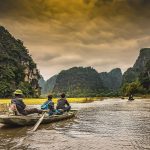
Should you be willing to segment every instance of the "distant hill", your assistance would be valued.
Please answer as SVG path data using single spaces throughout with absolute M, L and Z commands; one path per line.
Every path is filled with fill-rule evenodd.
M 110 91 L 115 91 L 119 90 L 120 86 L 121 88 L 122 80 L 122 73 L 120 68 L 115 68 L 117 69 L 114 69 L 107 73 L 108 72 L 105 72 L 99 73 L 100 77 L 104 87 Z
M 55 93 L 56 95 L 59 93 L 64 92 L 71 96 L 85 96 L 90 95 L 88 96 L 95 95 L 100 95 L 101 92 L 105 93 L 106 92 L 115 91 L 119 90 L 120 87 L 122 83 L 122 74 L 121 69 L 118 68 L 114 69 L 108 73 L 106 72 L 99 73 L 94 69 L 90 67 L 85 68 L 81 67 L 73 67 L 73 68 L 66 70 L 60 72 L 59 74 L 52 77 L 49 80 L 45 81 L 43 81 L 42 77 L 40 80 L 40 85 L 42 88 L 42 94 Z
M 46 81 L 42 78 L 44 77 L 41 77 L 40 81 L 39 79 L 39 84 L 41 88 L 41 94 L 45 94 L 43 95 L 52 93 L 54 87 L 56 82 L 57 76 L 58 75 L 55 75 L 53 76 Z
M 35 97 L 39 96 L 40 92 L 38 81 L 40 77 L 40 75 L 35 63 L 32 58 L 27 49 L 23 44 L 24 43 L 20 40 L 15 39 L 3 26 L 0 26 L 0 73 L 1 71 L 0 78 L 0 97 L 10 97 L 15 89 L 19 88 L 23 90 L 25 96 L 30 96 Z
M 44 88 L 45 88 L 44 92 L 47 93 L 52 93 L 53 90 L 56 83 L 57 75 L 52 76 L 50 79 L 47 80 Z
M 100 93 L 100 91 L 104 90 L 104 88 L 98 72 L 94 69 L 90 67 L 85 68 L 81 67 L 73 67 L 73 68 L 66 70 L 61 71 L 58 75 L 56 81 L 55 85 L 53 89 L 53 93 L 58 94 L 64 92 L 68 94 L 70 96 L 96 96 L 96 94 Z
M 132 68 L 129 68 L 122 76 L 122 73 L 120 68 L 116 68 L 112 70 L 109 72 L 103 72 L 99 73 L 94 69 L 90 67 L 85 68 L 83 67 L 74 67 L 67 70 L 64 70 L 60 72 L 57 76 L 54 76 L 44 83 L 44 85 L 42 89 L 43 94 L 51 93 L 51 92 L 57 95 L 63 92 L 67 93 L 68 95 L 73 97 L 78 96 L 76 97 L 83 96 L 102 96 L 100 95 L 108 96 L 117 95 L 120 93 L 120 89 L 123 85 L 127 83 L 131 83 L 137 80 L 140 82 L 143 87 L 147 89 L 147 93 L 148 92 L 150 85 L 150 50 L 149 48 L 145 48 L 140 51 L 140 54 Z
M 44 89 L 46 82 L 41 74 L 41 77 L 38 82 L 38 83 L 41 88 L 41 94 L 45 93 L 44 92 Z
M 73 97 L 76 96 L 99 96 L 103 93 L 110 92 L 115 92 L 119 90 L 120 86 L 137 81 L 139 82 L 132 85 L 139 85 L 140 91 L 142 85 L 142 92 L 148 93 L 150 90 L 150 48 L 144 48 L 140 50 L 140 53 L 134 65 L 130 68 L 122 75 L 121 71 L 118 67 L 107 73 L 107 72 L 98 73 L 96 70 L 91 67 L 74 67 L 67 70 L 62 70 L 59 74 L 52 77 L 49 80 L 45 81 L 41 76 L 34 61 L 33 60 L 26 47 L 24 46 L 22 41 L 14 38 L 4 27 L 0 26 L 0 73 L 1 71 L 0 78 L 0 97 L 8 97 L 12 96 L 13 91 L 18 88 L 22 90 L 27 97 L 38 97 L 40 94 L 40 88 L 43 95 L 44 94 L 53 93 L 57 95 L 64 92 Z
M 140 74 L 141 74 L 146 70 L 146 66 L 147 64 L 150 60 L 150 48 L 144 48 L 140 50 L 140 53 L 135 63 L 132 68 L 130 68 L 124 73 L 123 78 L 123 83 L 130 83 L 134 81 L 139 78 Z

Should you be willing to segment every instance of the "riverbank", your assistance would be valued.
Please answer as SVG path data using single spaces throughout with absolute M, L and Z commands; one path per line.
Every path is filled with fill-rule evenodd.
M 92 98 L 67 98 L 67 100 L 71 103 L 85 103 L 92 102 L 97 100 L 101 100 L 104 99 L 99 97 L 96 97 Z M 24 101 L 26 105 L 39 105 L 44 103 L 47 99 L 45 98 L 25 98 Z M 0 104 L 9 104 L 11 101 L 11 99 L 0 99 Z M 56 105 L 58 98 L 54 98 L 53 101 Z
M 106 99 L 111 99 L 109 98 L 114 99 L 118 98 L 121 99 L 125 99 L 125 100 L 129 98 L 127 97 L 84 97 L 80 98 L 68 98 L 66 99 L 70 102 L 68 103 L 89 103 L 95 101 L 100 101 Z M 44 103 L 47 99 L 48 98 L 24 98 L 24 103 L 25 101 L 26 105 L 39 105 Z M 9 104 L 11 103 L 11 99 L 6 98 L 4 99 L 0 99 L 0 104 Z M 142 95 L 140 96 L 135 96 L 134 99 L 150 99 L 150 95 Z M 53 98 L 53 102 L 56 104 L 58 99 L 59 98 Z
M 150 95 L 142 95 L 141 98 L 148 99 L 150 99 Z

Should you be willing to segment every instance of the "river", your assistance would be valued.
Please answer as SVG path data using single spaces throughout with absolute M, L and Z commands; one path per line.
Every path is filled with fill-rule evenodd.
M 38 130 L 34 133 L 30 132 L 31 127 L 26 127 L 14 128 L 6 127 L 1 125 L 0 130 L 0 149 L 12 149 L 27 150 L 25 149 L 34 150 L 96 150 L 150 150 L 150 100 L 138 99 L 129 103 L 127 100 L 113 99 L 107 99 L 102 101 L 96 101 L 92 103 L 76 104 L 72 104 L 73 109 L 78 109 L 77 115 L 75 118 L 68 120 L 51 124 L 41 125 Z

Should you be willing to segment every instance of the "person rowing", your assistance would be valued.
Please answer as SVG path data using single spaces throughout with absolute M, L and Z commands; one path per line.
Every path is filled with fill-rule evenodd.
M 134 99 L 132 94 L 130 94 L 128 99 L 129 101 L 133 101 Z
M 10 105 L 11 109 L 10 107 L 11 111 L 12 111 L 16 114 L 14 115 L 21 115 L 19 114 L 23 115 L 27 115 L 35 113 L 41 114 L 43 111 L 36 108 L 29 108 L 31 109 L 26 108 L 26 105 L 23 101 L 23 92 L 19 89 L 17 89 L 14 93 L 15 97 L 12 99 L 11 100 L 11 107 Z

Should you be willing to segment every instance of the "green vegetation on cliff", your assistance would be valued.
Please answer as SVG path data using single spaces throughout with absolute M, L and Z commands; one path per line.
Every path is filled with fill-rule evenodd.
M 22 89 L 25 95 L 25 96 L 29 97 L 30 96 L 38 96 L 40 91 L 39 88 L 38 81 L 40 77 L 40 76 L 35 64 L 26 47 L 24 47 L 23 42 L 19 40 L 16 40 L 4 27 L 0 26 L 0 73 L 1 71 L 0 78 L 0 97 L 10 97 L 15 89 L 19 88 Z
M 106 89 L 110 91 L 115 92 L 119 90 L 121 86 L 122 82 L 122 73 L 120 68 L 116 68 L 114 69 L 107 73 L 108 72 L 105 72 L 99 73 L 100 77 L 105 88 Z
M 123 83 L 129 83 L 133 82 L 139 78 L 140 74 L 144 72 L 146 68 L 147 63 L 150 61 L 150 48 L 144 48 L 140 50 L 140 54 L 137 59 L 135 63 L 132 68 L 130 68 L 124 73 L 123 78 Z
M 124 95 L 135 94 L 149 94 L 150 92 L 150 48 L 143 48 L 142 50 L 141 48 L 140 54 L 133 67 L 128 69 L 124 74 L 123 77 L 123 82 L 122 91 Z
M 39 82 L 39 83 L 42 88 L 42 94 L 46 94 L 54 92 L 57 96 L 57 93 L 66 92 L 67 92 L 69 96 L 94 96 L 114 96 L 118 95 L 118 91 L 121 86 L 122 80 L 122 76 L 121 69 L 119 68 L 114 69 L 108 73 L 106 72 L 99 73 L 90 67 L 86 68 L 80 67 L 75 67 L 73 68 L 60 72 L 61 73 L 52 77 L 46 81 L 44 81 L 42 77 Z
M 126 95 L 127 96 L 131 94 L 146 94 L 150 93 L 150 50 L 149 48 L 145 48 L 140 51 L 140 54 L 132 68 L 130 68 L 122 75 L 121 69 L 119 68 L 114 69 L 108 73 L 106 72 L 99 73 L 94 69 L 90 67 L 85 68 L 81 67 L 75 67 L 67 70 L 61 71 L 58 75 L 51 78 L 47 81 L 42 81 L 41 84 L 44 83 L 43 92 L 43 94 L 48 94 L 46 93 L 52 92 L 57 95 L 58 94 L 62 92 L 64 92 L 68 94 L 68 95 L 72 97 L 87 96 L 119 96 L 122 92 L 122 95 Z
M 149 60 L 146 65 L 145 68 L 145 70 L 140 74 L 139 79 L 140 82 L 144 89 L 146 89 L 149 94 L 150 92 L 150 60 Z
M 67 93 L 70 97 L 74 97 L 88 96 L 98 96 L 99 93 L 104 90 L 104 88 L 98 72 L 94 69 L 90 67 L 85 68 L 81 67 L 75 67 L 68 70 L 64 70 L 59 73 L 57 77 L 55 85 L 53 89 L 53 93 L 58 94 L 63 92 Z

